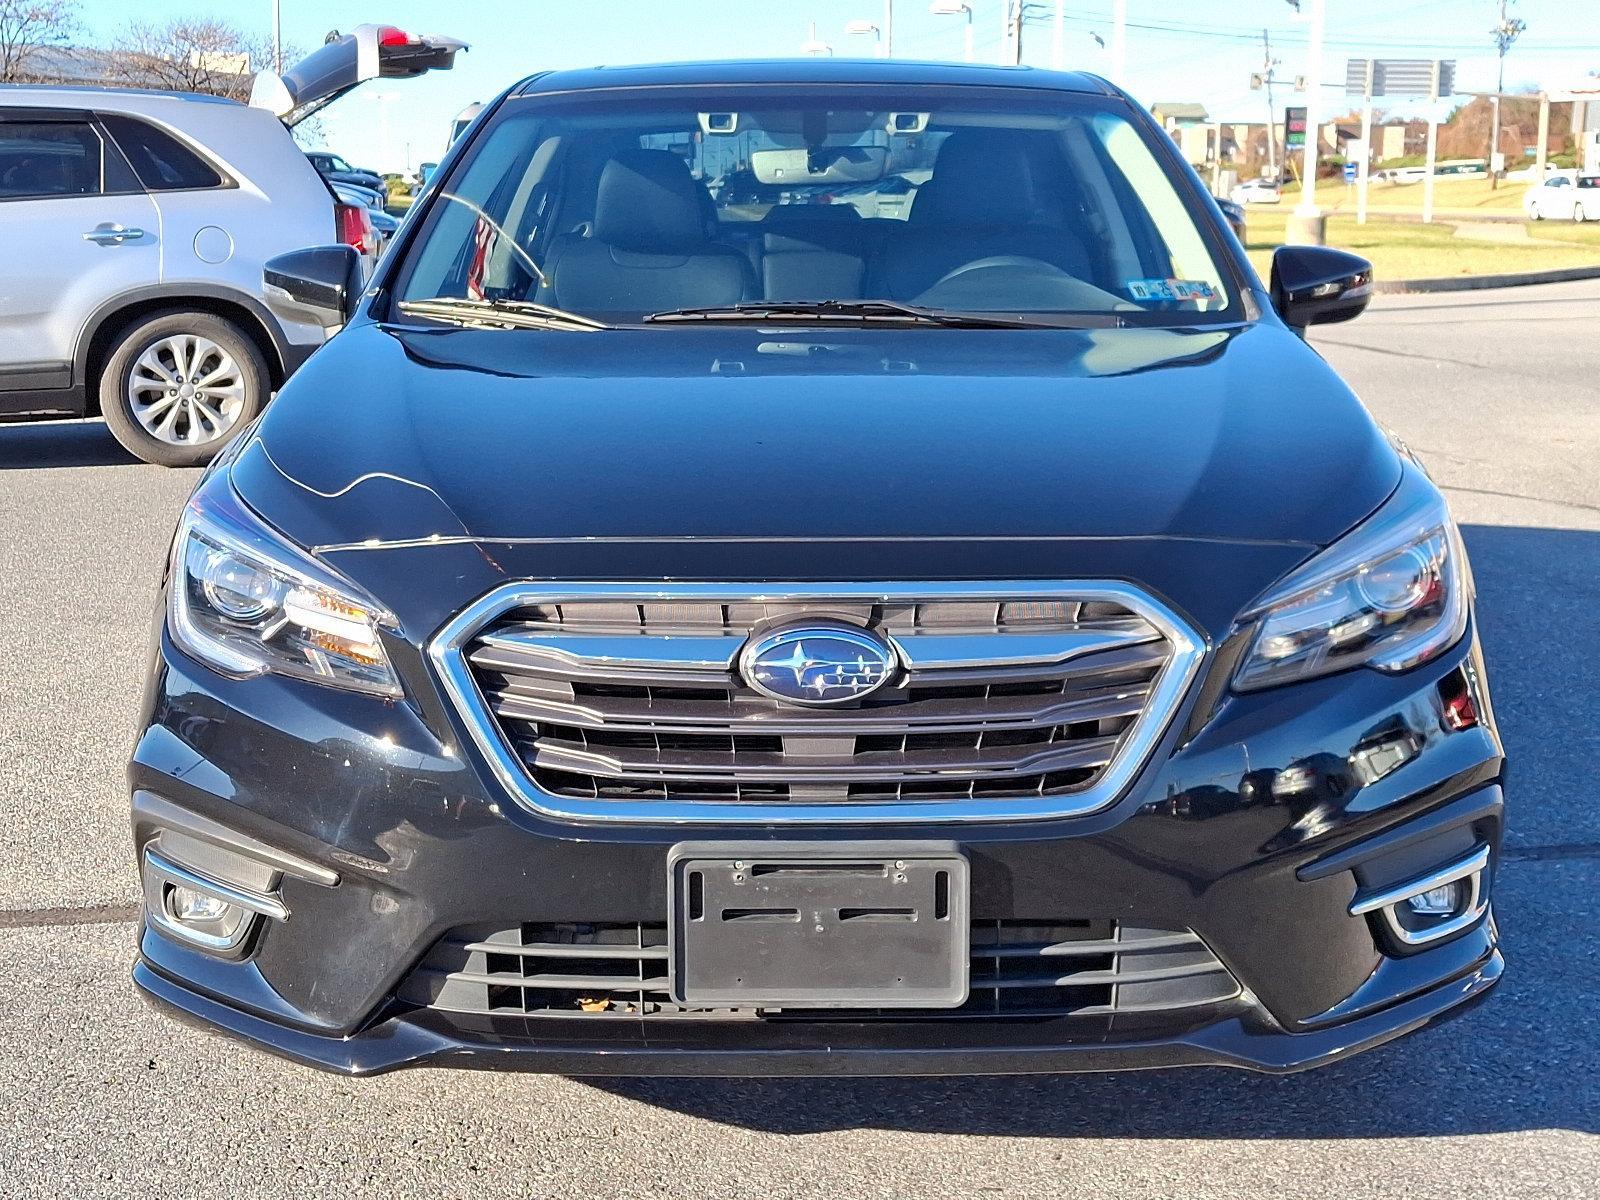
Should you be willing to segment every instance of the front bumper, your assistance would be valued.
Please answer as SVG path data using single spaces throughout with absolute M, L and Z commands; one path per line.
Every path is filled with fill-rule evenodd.
M 529 1028 L 530 1022 L 477 1018 L 465 1023 L 427 1012 L 384 1019 L 349 1037 L 321 1035 L 275 1023 L 190 990 L 141 959 L 134 969 L 134 981 L 149 1002 L 181 1022 L 232 1036 L 296 1062 L 343 1074 L 364 1075 L 410 1066 L 512 1069 L 576 1076 L 679 1076 L 746 1077 L 1026 1074 L 1111 1071 L 1186 1066 L 1219 1066 L 1287 1074 L 1335 1062 L 1461 1013 L 1485 998 L 1503 973 L 1502 955 L 1492 948 L 1463 975 L 1374 1014 L 1319 1031 L 1290 1033 L 1257 1016 L 1232 1016 L 1184 1033 L 1122 1041 L 1066 1040 L 1032 1029 L 982 1038 L 940 1027 L 913 1038 L 905 1025 L 860 1025 L 725 1027 L 708 1036 L 694 1028 L 665 1032 L 640 1029 L 598 1040 Z
M 448 711 L 428 692 L 413 709 L 278 679 L 225 680 L 195 665 L 163 639 L 147 696 L 147 721 L 130 768 L 137 849 L 209 846 L 248 860 L 289 917 L 266 919 L 232 957 L 185 947 L 146 922 L 134 979 L 146 996 L 177 1015 L 310 1065 L 357 1075 L 417 1064 L 508 1067 L 581 1075 L 765 1075 L 1026 1073 L 1212 1064 L 1279 1072 L 1318 1066 L 1419 1029 L 1484 997 L 1503 971 L 1492 914 L 1423 947 L 1390 937 L 1377 914 L 1351 914 L 1359 899 L 1477 849 L 1499 856 L 1504 761 L 1486 696 L 1475 631 L 1436 662 L 1397 677 L 1358 671 L 1272 692 L 1236 697 L 1199 685 L 1123 799 L 1099 813 L 1065 820 L 940 828 L 970 859 L 974 918 L 1033 921 L 1083 916 L 1196 932 L 1241 986 L 1231 1000 L 1153 1014 L 974 1020 L 819 1019 L 555 1018 L 444 1011 L 402 999 L 406 978 L 453 929 L 496 922 L 657 922 L 665 920 L 668 852 L 687 835 L 670 827 L 597 828 L 554 823 L 515 805 L 452 732 Z M 1440 691 L 1467 679 L 1481 719 L 1469 729 L 1452 728 Z M 874 840 L 925 839 L 930 829 L 875 829 Z M 820 841 L 860 836 L 843 827 L 805 831 Z

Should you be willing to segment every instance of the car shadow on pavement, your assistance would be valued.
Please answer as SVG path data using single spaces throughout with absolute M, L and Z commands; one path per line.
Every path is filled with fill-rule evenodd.
M 585 1079 L 608 1093 L 736 1127 L 782 1134 L 805 1134 L 857 1127 L 985 1136 L 1131 1138 L 1290 1138 L 1420 1137 L 1560 1128 L 1600 1133 L 1600 1034 L 1591 1018 L 1600 988 L 1600 956 L 1590 914 L 1600 879 L 1600 820 L 1593 781 L 1600 719 L 1600 532 L 1471 525 L 1464 529 L 1479 590 L 1484 641 L 1500 724 L 1512 762 L 1508 848 L 1498 874 L 1496 905 L 1508 971 L 1486 1003 L 1462 1017 L 1321 1070 L 1281 1078 L 1213 1068 L 1097 1075 L 945 1078 L 748 1080 Z
M 0 424 L 0 470 L 31 469 L 61 467 L 138 465 L 140 461 L 118 443 L 102 421 L 69 420 L 20 424 Z

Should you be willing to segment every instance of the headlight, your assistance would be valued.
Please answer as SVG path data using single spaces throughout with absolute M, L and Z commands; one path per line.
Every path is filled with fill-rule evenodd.
M 1358 666 L 1401 672 L 1428 660 L 1454 644 L 1465 631 L 1470 583 L 1459 534 L 1442 496 L 1417 468 L 1407 465 L 1399 490 L 1373 517 L 1270 589 L 1240 619 L 1258 624 L 1253 641 L 1234 678 L 1234 689 L 1245 691 L 1306 679 Z
M 280 537 L 246 509 L 233 492 L 225 473 L 210 475 L 189 502 L 176 535 L 168 594 L 168 629 L 182 650 L 223 674 L 241 678 L 270 672 L 389 697 L 402 692 L 379 637 L 379 626 L 396 627 L 395 619 L 350 583 Z

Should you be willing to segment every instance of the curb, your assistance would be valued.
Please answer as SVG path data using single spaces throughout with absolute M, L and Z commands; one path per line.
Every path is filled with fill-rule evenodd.
M 1584 280 L 1600 278 L 1600 266 L 1558 269 L 1533 272 L 1467 276 L 1415 280 L 1375 281 L 1372 286 L 1376 294 L 1419 294 L 1479 290 Z

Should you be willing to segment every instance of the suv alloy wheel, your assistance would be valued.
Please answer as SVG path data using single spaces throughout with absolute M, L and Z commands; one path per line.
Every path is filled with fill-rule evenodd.
M 261 408 L 270 385 L 268 370 L 254 341 L 233 323 L 210 313 L 162 312 L 125 329 L 107 360 L 99 382 L 101 408 L 109 428 L 123 446 L 145 461 L 167 466 L 197 466 L 208 462 Z

